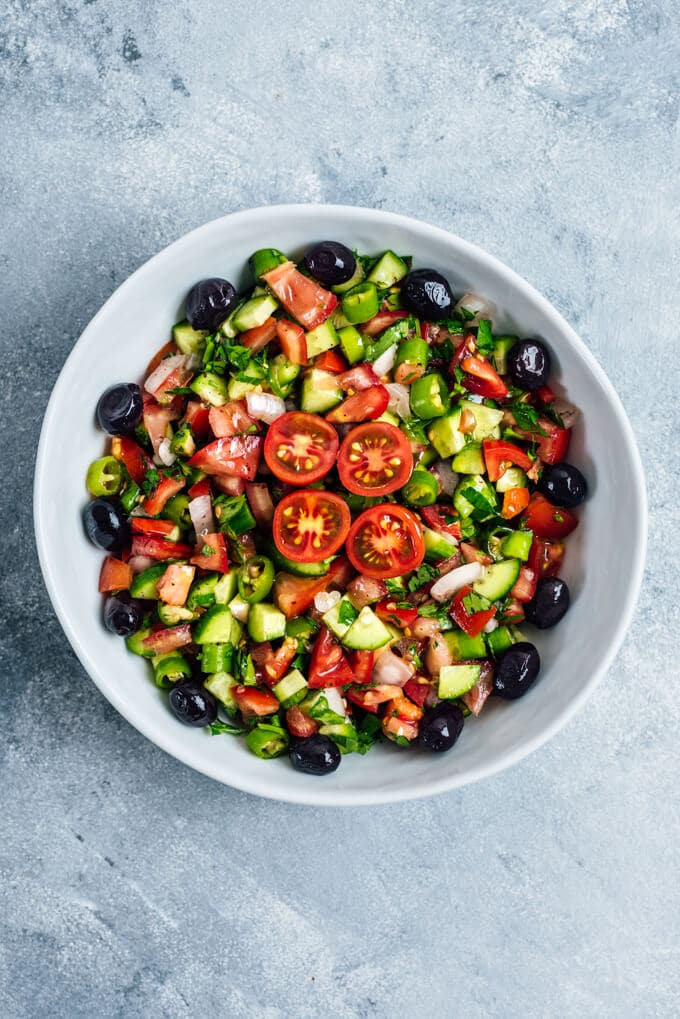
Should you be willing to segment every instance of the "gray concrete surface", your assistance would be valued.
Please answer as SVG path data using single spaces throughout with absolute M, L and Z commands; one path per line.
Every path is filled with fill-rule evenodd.
M 468 1 L 366 4 L 129 0 L 6 0 L 0 11 L 0 278 L 3 450 L 0 615 L 2 737 L 0 741 L 0 1014 L 4 1017 L 407 1017 L 668 1017 L 680 1015 L 678 727 L 678 380 L 679 267 L 678 80 L 680 30 L 673 0 Z M 83 673 L 52 614 L 39 573 L 30 524 L 32 468 L 43 408 L 71 344 L 110 292 L 150 255 L 189 229 L 227 211 L 280 201 L 346 202 L 406 212 L 452 229 L 497 254 L 549 296 L 587 340 L 621 393 L 639 439 L 650 485 L 651 541 L 645 590 L 627 643 L 587 710 L 551 744 L 500 778 L 437 799 L 398 807 L 328 813 L 267 802 L 220 787 L 163 755 L 116 715 Z

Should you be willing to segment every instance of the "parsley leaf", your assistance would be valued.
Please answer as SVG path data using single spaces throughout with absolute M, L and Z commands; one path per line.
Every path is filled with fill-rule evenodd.
M 203 544 L 201 550 L 201 554 L 208 557 L 212 556 L 216 554 L 216 550 L 211 547 L 211 546 L 207 544 Z
M 340 605 L 338 616 L 338 620 L 341 624 L 350 626 L 358 616 L 360 612 L 347 600 L 343 600 Z
M 209 730 L 212 735 L 223 734 L 240 735 L 247 731 L 245 728 L 236 726 L 218 719 L 209 725 Z
M 512 414 L 519 428 L 528 431 L 532 431 L 542 435 L 546 434 L 542 428 L 538 425 L 538 412 L 534 407 L 522 401 L 515 401 L 507 407 Z
M 490 319 L 481 319 L 478 324 L 477 341 L 476 339 L 477 348 L 480 352 L 486 355 L 493 353 L 494 349 L 494 343 L 492 335 Z
M 141 485 L 143 491 L 146 496 L 150 496 L 159 484 L 161 479 L 161 474 L 154 468 L 147 470 Z
M 389 595 L 400 597 L 405 594 L 405 588 L 403 579 L 399 577 L 400 578 L 392 578 L 385 581 L 386 588 Z
M 440 571 L 435 567 L 423 563 L 412 575 L 408 583 L 408 588 L 409 592 L 413 593 L 440 576 Z
M 416 670 L 420 670 L 422 667 L 422 660 L 418 652 L 418 646 L 414 643 L 409 646 L 408 651 L 412 662 Z

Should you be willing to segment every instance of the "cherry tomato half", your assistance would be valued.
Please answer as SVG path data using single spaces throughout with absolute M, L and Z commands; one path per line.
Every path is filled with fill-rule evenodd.
M 281 554 L 296 562 L 317 562 L 327 558 L 337 551 L 344 542 L 350 528 L 350 512 L 348 506 L 339 496 L 320 490 L 307 489 L 293 492 L 283 498 L 276 508 L 273 523 L 273 537 L 277 548 Z
M 347 538 L 347 554 L 353 566 L 366 576 L 383 579 L 396 577 L 415 569 L 423 562 L 425 552 L 422 526 L 417 516 L 402 506 L 385 503 L 367 509 L 354 521 Z
M 338 459 L 338 469 L 341 482 L 349 491 L 362 496 L 382 496 L 400 489 L 410 478 L 413 468 L 413 457 L 408 439 L 400 429 L 386 422 L 369 422 L 352 429 L 342 442 Z
M 319 416 L 293 410 L 282 415 L 269 426 L 264 447 L 264 458 L 272 473 L 281 480 L 291 485 L 304 486 L 317 481 L 327 474 L 335 462 L 338 450 L 339 442 L 336 430 Z

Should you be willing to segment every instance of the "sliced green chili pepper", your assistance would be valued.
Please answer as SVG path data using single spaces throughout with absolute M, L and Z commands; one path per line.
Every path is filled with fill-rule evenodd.
M 140 487 L 130 480 L 124 489 L 120 497 L 120 501 L 123 508 L 128 514 L 137 506 L 142 495 L 142 491 Z
M 428 360 L 429 348 L 426 341 L 417 337 L 403 341 L 398 349 L 394 377 L 396 382 L 408 385 L 424 375 Z
M 379 311 L 379 300 L 375 284 L 368 282 L 364 282 L 355 287 L 342 297 L 343 314 L 351 324 L 363 323 L 374 317 Z
M 427 470 L 415 469 L 402 491 L 403 497 L 409 504 L 418 507 L 422 507 L 434 504 L 438 494 L 438 484 L 436 478 Z
M 504 557 L 511 558 L 516 558 L 523 562 L 527 561 L 529 556 L 533 539 L 533 532 L 529 530 L 514 530 L 502 541 L 502 553 Z
M 189 497 L 185 494 L 181 493 L 172 497 L 166 504 L 162 512 L 163 517 L 172 521 L 182 529 L 188 529 L 191 525 L 191 518 L 189 512 Z
M 249 259 L 249 264 L 256 280 L 259 280 L 265 274 L 288 260 L 287 256 L 278 250 L 272 248 L 270 249 L 260 249 L 252 254 Z
M 251 752 L 262 759 L 270 759 L 280 756 L 287 750 L 289 742 L 287 733 L 281 727 L 267 723 L 260 723 L 246 735 L 246 743 Z
M 450 395 L 444 378 L 438 373 L 430 373 L 416 380 L 412 385 L 410 391 L 410 406 L 415 415 L 426 420 L 442 416 L 447 413 L 450 407 Z
M 114 495 L 121 489 L 123 481 L 123 468 L 119 461 L 111 456 L 104 456 L 92 462 L 88 469 L 86 477 L 86 485 L 91 495 L 100 497 Z
M 514 533 L 509 527 L 494 527 L 487 532 L 486 537 L 486 547 L 488 552 L 496 561 L 506 557 L 503 551 L 503 543 L 510 535 Z
M 201 650 L 201 668 L 203 672 L 211 674 L 222 672 L 231 673 L 233 667 L 234 649 L 232 644 L 228 643 L 226 644 L 203 644 Z
M 239 570 L 237 577 L 238 589 L 241 596 L 248 604 L 254 604 L 265 599 L 273 586 L 275 573 L 274 566 L 271 560 L 264 556 L 256 556 L 248 560 Z
M 214 512 L 221 531 L 235 537 L 255 527 L 255 520 L 250 510 L 246 495 L 232 497 L 220 496 L 214 500 Z
M 155 658 L 153 662 L 155 685 L 163 689 L 169 688 L 181 679 L 191 675 L 191 668 L 185 657 L 177 652 L 173 652 L 167 655 Z
M 284 399 L 288 397 L 292 390 L 294 381 L 300 373 L 301 369 L 299 365 L 294 364 L 283 354 L 279 354 L 274 358 L 269 367 L 268 377 L 272 389 L 275 394 Z

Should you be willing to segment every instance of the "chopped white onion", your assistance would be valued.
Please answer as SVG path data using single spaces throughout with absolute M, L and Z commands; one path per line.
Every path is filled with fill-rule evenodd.
M 171 466 L 177 459 L 175 454 L 171 450 L 171 440 L 167 437 L 161 441 L 158 450 L 157 455 L 162 464 L 166 466 Z
M 323 688 L 322 693 L 326 699 L 330 710 L 340 716 L 344 717 L 346 713 L 346 705 L 344 700 L 337 688 Z
M 188 359 L 187 355 L 177 354 L 163 359 L 146 380 L 144 384 L 145 390 L 152 394 L 162 387 L 164 383 L 175 370 L 185 365 Z
M 246 394 L 246 400 L 248 412 L 251 416 L 268 424 L 270 424 L 286 412 L 286 406 L 284 400 L 274 394 L 266 393 L 260 393 L 252 391 Z
M 392 369 L 396 361 L 398 347 L 396 343 L 385 350 L 373 363 L 373 369 L 378 377 L 380 378 L 388 374 Z
M 450 598 L 461 589 L 483 578 L 485 570 L 484 566 L 478 562 L 473 562 L 458 567 L 436 581 L 430 590 L 431 596 L 438 601 L 444 601 Z
M 449 462 L 445 460 L 440 460 L 435 463 L 431 469 L 431 473 L 435 476 L 439 483 L 441 492 L 449 496 L 453 495 L 458 482 L 458 475 L 453 471 Z
M 202 358 L 198 353 L 193 353 L 189 355 L 188 354 L 185 366 L 187 370 L 193 373 L 202 367 Z
M 499 623 L 495 618 L 491 618 L 484 627 L 484 633 L 491 633 L 499 627 Z
M 196 533 L 197 539 L 207 534 L 214 534 L 216 530 L 215 520 L 213 514 L 210 494 L 207 494 L 196 497 L 189 502 L 189 513 Z
M 232 600 L 229 606 L 232 616 L 242 623 L 246 623 L 248 619 L 250 605 L 239 598 Z
M 476 326 L 481 318 L 485 318 L 492 319 L 495 313 L 496 308 L 493 302 L 472 293 L 467 293 L 460 298 L 455 307 L 455 312 L 460 313 L 464 310 L 471 313 L 475 316 L 471 320 L 467 320 L 466 324 L 470 326 Z
M 157 564 L 157 561 L 147 556 L 141 555 L 137 555 L 129 557 L 128 564 L 135 575 L 137 575 L 150 567 Z
M 314 597 L 314 605 L 318 612 L 324 614 L 329 611 L 340 601 L 342 596 L 339 591 L 332 591 L 328 592 L 321 592 Z
M 389 383 L 385 385 L 389 395 L 388 410 L 394 413 L 401 418 L 405 419 L 411 416 L 409 388 L 400 383 Z
M 250 508 L 259 527 L 265 530 L 271 526 L 275 510 L 274 504 L 267 483 L 251 483 L 246 485 L 246 492 Z
M 553 408 L 561 418 L 565 428 L 569 429 L 572 428 L 580 414 L 580 409 L 563 398 L 556 398 L 552 405 Z
M 403 687 L 415 672 L 415 668 L 402 658 L 395 655 L 388 647 L 380 656 L 376 662 L 373 670 L 372 679 L 374 683 L 392 685 Z

